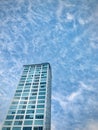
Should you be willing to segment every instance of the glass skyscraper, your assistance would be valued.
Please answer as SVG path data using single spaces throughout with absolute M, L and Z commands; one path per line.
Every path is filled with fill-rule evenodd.
M 40 63 L 42 64 L 38 64 L 24 65 L 24 69 L 20 80 L 16 90 L 12 101 L 6 117 L 4 121 L 4 123 L 2 127 L 2 130 L 51 130 L 51 68 L 49 63 Z

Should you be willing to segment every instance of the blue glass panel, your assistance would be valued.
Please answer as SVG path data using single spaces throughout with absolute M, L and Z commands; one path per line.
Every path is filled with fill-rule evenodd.
M 44 113 L 44 109 L 38 109 L 37 108 L 36 113 Z
M 43 130 L 43 127 L 34 127 L 34 130 Z
M 23 127 L 23 130 L 32 130 L 32 127 Z
M 35 119 L 43 119 L 44 117 L 44 115 L 37 115 L 36 114 Z
M 12 130 L 21 130 L 21 127 L 13 127 Z
M 16 119 L 23 119 L 24 116 L 22 115 L 18 115 L 17 114 Z
M 11 128 L 9 127 L 3 127 L 2 130 L 11 130 Z
M 17 114 L 24 114 L 25 112 L 25 110 L 18 110 Z
M 15 114 L 16 110 L 10 110 L 9 109 L 8 114 Z
M 33 119 L 33 115 L 27 115 L 26 114 L 25 119 Z
M 33 121 L 31 120 L 25 120 L 24 123 L 24 125 L 32 125 Z
M 38 96 L 38 99 L 45 99 L 45 96 Z
M 39 92 L 39 95 L 45 95 L 45 92 Z
M 16 121 L 15 120 L 14 125 L 22 125 L 22 121 Z
M 37 108 L 44 108 L 44 105 L 37 105 Z
M 43 120 L 35 120 L 34 123 L 34 125 L 43 125 Z
M 12 123 L 12 121 L 5 121 L 4 125 L 11 125 Z
M 15 117 L 11 115 L 8 115 L 6 118 L 7 120 L 12 119 Z
M 34 112 L 34 110 L 27 110 L 27 112 L 25 113 L 29 114 L 33 114 Z
M 38 100 L 38 103 L 45 103 L 45 100 Z

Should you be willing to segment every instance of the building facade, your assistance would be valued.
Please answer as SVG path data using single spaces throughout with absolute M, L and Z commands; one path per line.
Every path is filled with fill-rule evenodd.
M 12 101 L 6 117 L 3 124 L 2 129 L 3 130 L 51 130 L 51 68 L 49 63 L 40 63 L 42 64 L 38 64 L 24 65 L 24 69 L 18 85 L 17 87 Z

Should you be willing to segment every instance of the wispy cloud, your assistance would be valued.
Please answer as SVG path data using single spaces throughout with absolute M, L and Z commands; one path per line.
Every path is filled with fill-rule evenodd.
M 67 96 L 68 101 L 73 101 L 81 95 L 81 91 L 79 89 L 79 91 L 71 93 L 68 97 Z
M 0 22 L 0 62 L 1 60 L 0 69 L 0 113 L 0 123 L 4 117 L 10 101 L 14 93 L 19 80 L 20 75 L 22 71 L 22 64 L 37 63 L 47 61 L 51 63 L 52 69 L 52 90 L 53 88 L 52 97 L 53 102 L 52 107 L 52 130 L 90 130 L 94 130 L 98 127 L 96 121 L 98 117 L 96 116 L 98 112 L 97 108 L 98 108 L 97 102 L 98 82 L 97 74 L 98 68 L 97 64 L 98 64 L 97 56 L 98 42 L 98 31 L 97 27 L 98 23 L 98 11 L 97 0 L 89 1 L 85 0 L 80 2 L 76 1 L 60 0 L 55 1 L 51 0 L 44 1 L 38 0 L 33 0 L 24 1 L 26 0 L 14 1 L 8 1 L 0 0 L 0 15 L 1 13 Z M 93 119 L 93 122 L 88 122 L 88 119 Z M 62 121 L 62 123 L 57 123 Z
M 94 87 L 90 85 L 86 85 L 84 82 L 80 81 L 80 89 L 85 90 L 93 91 L 94 89 Z

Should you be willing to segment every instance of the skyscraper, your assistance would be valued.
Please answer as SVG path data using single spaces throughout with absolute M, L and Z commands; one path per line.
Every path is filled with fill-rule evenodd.
M 24 65 L 24 69 L 20 80 L 16 90 L 12 101 L 6 117 L 3 125 L 2 130 L 50 130 L 51 128 L 51 68 L 49 63 L 41 63 L 43 64 L 38 64 Z

